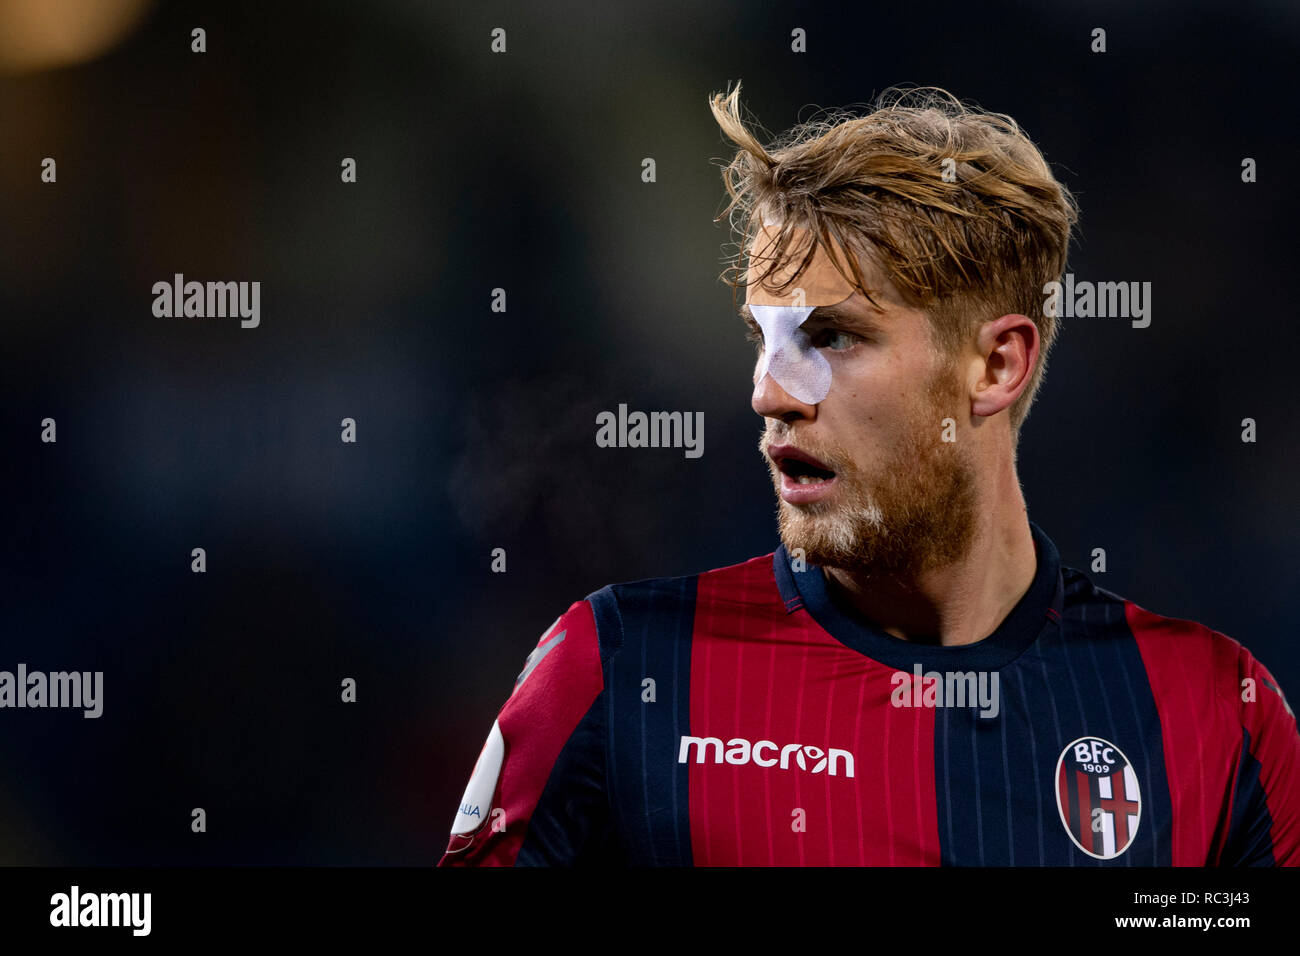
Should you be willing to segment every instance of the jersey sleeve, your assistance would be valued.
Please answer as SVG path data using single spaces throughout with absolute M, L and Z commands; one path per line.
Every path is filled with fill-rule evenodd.
M 1243 740 L 1233 788 L 1229 831 L 1220 863 L 1230 866 L 1300 866 L 1300 736 L 1295 715 L 1271 673 L 1243 647 L 1239 649 L 1237 661 L 1239 708 Z
M 606 785 L 606 735 L 604 679 L 595 619 L 589 602 L 578 601 L 543 634 L 516 679 L 511 694 L 498 713 L 472 773 L 453 824 L 449 844 L 438 866 L 573 866 L 599 861 L 615 851 Z

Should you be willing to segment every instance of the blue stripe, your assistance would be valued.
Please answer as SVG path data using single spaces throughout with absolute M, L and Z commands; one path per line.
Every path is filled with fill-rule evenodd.
M 971 730 L 970 734 L 971 750 L 975 757 L 973 762 L 974 778 L 973 794 L 974 798 L 974 818 L 976 823 L 978 866 L 987 866 L 984 845 L 984 818 L 982 806 L 980 774 L 980 767 L 981 763 L 977 738 L 977 726 L 976 722 L 979 718 L 970 720 Z M 971 708 L 967 708 L 966 714 L 971 713 Z
M 1007 748 L 1007 736 L 1006 729 L 1008 721 L 1006 718 L 999 720 L 1001 735 L 1003 766 L 1004 792 L 1006 804 L 1009 864 L 1015 866 L 1014 847 L 1014 830 L 1012 806 L 1012 790 L 1010 770 L 1010 761 Z
M 1036 795 L 1038 860 L 1040 866 L 1045 865 L 1043 834 L 1044 816 L 1044 798 L 1037 751 L 1033 720 L 1026 720 L 1025 724 L 1030 748 L 1030 764 L 1033 772 L 1034 790 Z M 1033 708 L 1029 706 L 1022 670 L 1018 669 L 1013 672 L 1027 713 L 1033 713 Z M 1011 791 L 1011 786 L 1008 780 L 1008 795 Z
M 941 861 L 946 856 L 946 863 L 953 866 L 957 865 L 954 851 L 955 843 L 953 829 L 952 799 L 950 782 L 952 778 L 950 769 L 949 750 L 948 714 L 946 708 L 943 712 L 943 771 L 939 779 L 942 783 L 945 796 L 948 837 L 947 845 L 944 849 L 946 853 L 941 853 Z
M 1250 750 L 1251 741 L 1249 733 L 1243 726 L 1242 753 L 1236 777 L 1236 784 L 1229 832 L 1221 861 L 1223 866 L 1276 866 L 1271 833 L 1273 821 L 1267 806 L 1266 792 L 1260 778 L 1261 766 Z
M 1088 619 L 1088 605 L 1086 603 L 1080 606 L 1081 624 L 1084 632 L 1089 638 L 1086 643 L 1092 662 L 1091 676 L 1098 680 L 1098 695 L 1103 705 L 1109 733 L 1107 740 L 1116 741 L 1120 736 L 1109 701 L 1108 686 L 1109 682 L 1101 679 L 1102 671 L 1096 649 L 1097 641 L 1093 639 Z M 1125 866 L 1133 866 L 1135 845 L 1121 855 L 1119 859 Z M 1127 668 L 1121 660 L 1121 666 L 1117 669 L 1122 676 Z
M 606 680 L 609 696 L 611 795 L 632 866 L 691 866 L 688 767 L 677 763 L 679 739 L 689 732 L 690 664 L 697 581 L 696 576 L 613 585 L 591 597 L 599 619 L 619 628 L 619 648 L 606 663 Z M 654 701 L 643 700 L 643 681 L 648 678 L 654 682 Z M 617 742 L 624 742 L 624 747 L 615 753 Z

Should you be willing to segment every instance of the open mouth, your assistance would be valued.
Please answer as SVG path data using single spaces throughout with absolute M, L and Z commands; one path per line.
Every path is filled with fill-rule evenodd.
M 789 476 L 799 484 L 814 484 L 832 480 L 835 476 L 835 472 L 811 464 L 803 460 L 786 457 L 781 459 L 777 462 L 778 468 L 782 473 Z
M 775 446 L 767 450 L 778 470 L 794 484 L 803 485 L 815 485 L 832 481 L 836 476 L 836 472 L 817 459 L 792 446 Z

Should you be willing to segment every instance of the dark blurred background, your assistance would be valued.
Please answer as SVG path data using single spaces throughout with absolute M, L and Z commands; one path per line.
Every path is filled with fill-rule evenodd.
M 894 83 L 936 84 L 1022 122 L 1084 210 L 1069 269 L 1080 279 L 1153 282 L 1151 327 L 1116 319 L 1068 319 L 1023 438 L 1019 465 L 1031 513 L 1076 568 L 1103 546 L 1110 566 L 1098 583 L 1160 613 L 1199 620 L 1242 641 L 1298 696 L 1296 488 L 1296 82 L 1300 10 L 1294 3 L 1021 3 L 555 2 L 180 3 L 0 0 L 0 399 L 4 444 L 0 669 L 104 670 L 104 712 L 0 710 L 0 862 L 50 864 L 422 864 L 436 862 L 481 743 L 536 638 L 572 602 L 611 581 L 701 571 L 772 550 L 775 500 L 755 445 L 762 424 L 749 408 L 752 354 L 720 274 L 731 251 L 718 164 L 730 157 L 705 98 L 743 79 L 742 105 L 772 134 L 824 107 L 855 107 Z M 705 454 L 595 447 L 595 413 L 618 407 L 704 412 Z M 242 330 L 237 319 L 156 319 L 151 286 L 178 273 L 191 280 L 261 281 L 261 327 Z M 358 183 L 340 183 L 342 158 L 357 159 Z M 39 181 L 44 157 L 57 159 L 57 185 Z M 344 677 L 358 681 L 358 703 L 339 702 Z M 1092 28 L 1107 29 L 1107 53 L 1090 53 Z M 1242 158 L 1258 161 L 1258 183 L 1241 183 Z M 39 441 L 43 418 L 57 419 L 57 444 Z M 207 549 L 207 573 L 190 572 L 193 547 Z M 1258 443 L 1239 440 L 1244 417 L 1257 419 Z M 490 52 L 492 28 L 506 28 L 507 53 Z M 340 442 L 342 418 L 357 420 L 357 443 Z M 207 833 L 190 832 L 193 807 L 208 812 Z M 806 30 L 808 53 L 790 52 L 793 28 Z M 491 549 L 506 549 L 507 572 L 491 573 Z M 206 29 L 207 53 L 190 52 L 193 28 Z M 495 287 L 507 289 L 507 313 L 489 309 Z M 641 182 L 642 158 L 656 159 L 657 182 Z

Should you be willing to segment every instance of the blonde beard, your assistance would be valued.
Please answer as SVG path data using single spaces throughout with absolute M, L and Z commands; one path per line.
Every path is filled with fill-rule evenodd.
M 958 442 L 941 442 L 942 419 L 955 416 L 961 392 L 947 369 L 933 377 L 922 400 L 907 421 L 891 456 L 869 474 L 857 466 L 842 447 L 812 448 L 801 440 L 798 446 L 819 459 L 836 464 L 836 488 L 829 500 L 795 506 L 780 499 L 778 521 L 781 539 L 790 553 L 801 548 L 808 563 L 862 573 L 908 577 L 956 562 L 969 551 L 976 527 L 976 473 L 967 450 Z M 794 439 L 790 432 L 770 424 L 763 443 L 777 444 Z M 766 455 L 779 494 L 781 474 Z

